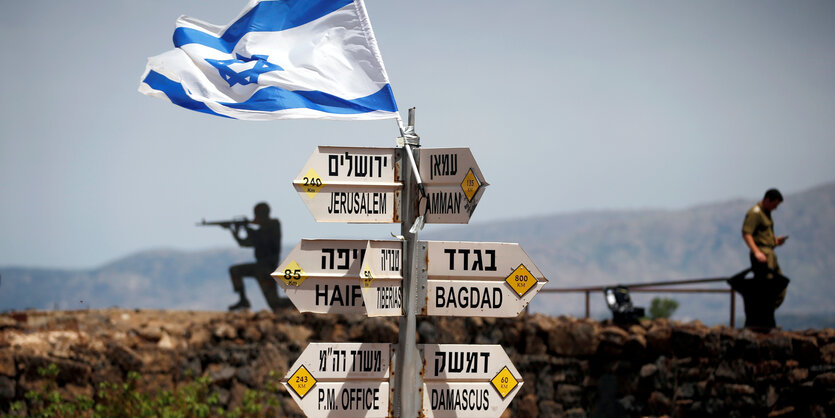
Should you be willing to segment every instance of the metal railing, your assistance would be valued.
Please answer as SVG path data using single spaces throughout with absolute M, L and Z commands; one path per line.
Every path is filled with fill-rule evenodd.
M 726 293 L 730 294 L 730 326 L 735 328 L 735 291 L 729 287 L 727 289 L 713 288 L 664 288 L 667 286 L 675 286 L 723 282 L 727 283 L 728 278 L 703 278 L 697 279 L 666 281 L 629 284 L 622 284 L 602 286 L 567 288 L 547 288 L 543 289 L 538 293 L 585 293 L 585 318 L 590 318 L 590 297 L 592 292 L 603 292 L 605 288 L 616 286 L 622 286 L 627 288 L 629 292 L 640 293 Z

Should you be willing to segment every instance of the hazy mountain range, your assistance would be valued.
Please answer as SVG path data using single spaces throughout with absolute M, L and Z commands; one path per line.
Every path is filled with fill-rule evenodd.
M 449 227 L 433 226 L 420 234 L 421 239 L 468 241 L 519 242 L 549 280 L 548 288 L 558 288 L 729 276 L 748 267 L 748 255 L 740 234 L 743 215 L 756 201 L 732 200 L 680 210 L 591 211 Z M 0 310 L 26 309 L 76 309 L 108 307 L 170 309 L 222 309 L 236 300 L 228 280 L 227 270 L 230 265 L 251 259 L 251 250 L 232 248 L 190 252 L 171 250 L 143 251 L 91 270 L 72 270 L 0 267 Z M 791 235 L 786 245 L 778 249 L 779 260 L 785 274 L 792 279 L 785 302 L 778 312 L 778 321 L 793 327 L 835 325 L 835 281 L 832 273 L 835 268 L 835 182 L 786 196 L 785 202 L 773 215 L 778 235 Z M 677 319 L 697 318 L 706 323 L 728 323 L 730 299 L 724 294 L 681 295 L 663 294 L 680 301 Z M 569 294 L 539 294 L 531 305 L 532 310 L 557 315 L 583 315 L 582 293 Z M 602 295 L 593 295 L 592 308 L 594 317 L 607 315 Z M 256 310 L 265 306 L 256 283 L 247 283 Z M 636 304 L 647 306 L 653 294 L 632 294 Z M 285 243 L 284 256 L 297 243 Z M 743 315 L 740 298 L 736 314 Z M 728 288 L 720 283 L 711 287 Z

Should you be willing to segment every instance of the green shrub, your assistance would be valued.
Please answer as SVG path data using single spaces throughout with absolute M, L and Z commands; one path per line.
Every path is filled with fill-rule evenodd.
M 662 318 L 670 318 L 678 307 L 679 303 L 675 299 L 663 298 L 656 297 L 652 299 L 649 311 L 651 318 L 655 319 Z
M 58 390 L 57 379 L 60 370 L 54 363 L 46 367 L 39 368 L 38 373 L 46 381 L 40 390 L 31 390 L 24 395 L 25 400 L 11 403 L 9 413 L 2 416 L 61 417 L 145 417 L 190 418 L 214 416 L 231 417 L 258 417 L 275 416 L 279 409 L 278 392 L 279 374 L 274 371 L 270 372 L 264 389 L 258 390 L 249 389 L 245 392 L 241 406 L 227 412 L 219 405 L 219 395 L 211 390 L 211 380 L 206 376 L 197 377 L 173 390 L 158 391 L 155 396 L 151 397 L 138 391 L 135 384 L 142 379 L 138 372 L 129 372 L 126 381 L 122 383 L 102 382 L 97 389 L 94 397 L 80 396 L 73 400 L 64 399 Z

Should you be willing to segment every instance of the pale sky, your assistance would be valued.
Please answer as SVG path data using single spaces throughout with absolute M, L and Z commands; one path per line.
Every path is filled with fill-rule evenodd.
M 403 118 L 408 107 L 417 107 L 417 129 L 424 147 L 470 147 L 490 185 L 471 220 L 474 227 L 494 220 L 591 209 L 677 208 L 741 197 L 757 200 L 769 186 L 791 194 L 835 179 L 835 2 L 827 1 L 484 1 L 399 1 L 367 0 L 366 4 Z M 256 122 L 228 120 L 187 110 L 136 92 L 146 58 L 170 50 L 175 19 L 182 14 L 220 25 L 230 22 L 246 4 L 244 0 L 106 1 L 32 1 L 0 2 L 0 47 L 7 57 L 0 84 L 0 266 L 94 267 L 139 250 L 158 248 L 189 250 L 234 246 L 226 230 L 194 227 L 198 220 L 248 215 L 257 201 L 268 201 L 284 225 L 284 245 L 294 245 L 302 238 L 382 238 L 399 231 L 399 225 L 316 224 L 290 183 L 317 145 L 394 146 L 398 132 L 394 121 L 346 122 L 309 120 Z

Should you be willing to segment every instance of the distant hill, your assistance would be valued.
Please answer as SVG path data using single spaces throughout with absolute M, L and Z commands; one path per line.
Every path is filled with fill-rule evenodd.
M 746 210 L 756 202 L 736 200 L 677 210 L 592 211 L 442 228 L 434 224 L 420 233 L 420 239 L 478 241 L 519 242 L 550 281 L 548 288 L 558 288 L 710 277 L 726 277 L 748 267 L 748 256 L 740 235 L 741 222 Z M 230 265 L 251 260 L 251 249 L 217 249 L 193 252 L 158 250 L 141 252 L 92 270 L 67 270 L 0 267 L 0 310 L 33 308 L 44 309 L 70 309 L 107 307 L 173 309 L 223 309 L 235 299 L 226 271 Z M 778 323 L 782 315 L 794 328 L 835 318 L 835 281 L 832 274 L 835 265 L 835 182 L 787 196 L 786 201 L 774 214 L 777 234 L 790 234 L 788 244 L 777 250 L 785 274 L 792 279 L 785 303 L 778 312 Z M 697 318 L 706 323 L 728 322 L 729 302 L 727 296 L 712 294 L 691 296 L 666 294 L 682 303 L 675 317 L 679 319 Z M 531 306 L 532 310 L 557 315 L 583 315 L 582 294 L 536 296 Z M 257 310 L 266 307 L 255 283 L 247 287 Z M 592 309 L 596 316 L 609 315 L 600 294 L 593 298 Z M 653 294 L 633 294 L 636 305 L 647 306 Z M 284 255 L 296 243 L 285 243 Z M 737 312 L 741 319 L 743 305 L 739 300 Z
M 519 242 L 550 281 L 547 287 L 560 288 L 729 276 L 748 267 L 748 252 L 741 238 L 741 225 L 745 213 L 755 202 L 736 200 L 672 211 L 644 210 L 572 213 L 518 220 L 453 227 L 443 231 L 421 234 L 422 239 Z M 830 249 L 835 248 L 835 182 L 784 197 L 785 201 L 773 215 L 777 235 L 790 234 L 787 244 L 777 250 L 782 270 L 792 280 L 785 303 L 778 311 L 778 315 L 835 317 L 835 279 L 835 256 Z M 675 316 L 697 318 L 707 322 L 727 321 L 730 303 L 727 297 L 713 294 L 690 296 L 666 294 L 683 302 Z M 581 294 L 536 297 L 531 305 L 534 310 L 547 313 L 581 315 L 584 309 Z M 607 314 L 602 295 L 595 299 L 592 308 L 599 314 Z M 636 304 L 646 306 L 654 295 L 632 294 Z M 737 313 L 742 314 L 741 298 Z
M 228 276 L 228 267 L 236 263 L 249 262 L 252 258 L 252 250 L 234 248 L 189 252 L 174 250 L 154 250 L 139 252 L 91 270 L 63 270 L 7 267 L 0 269 L 0 310 L 35 308 L 40 309 L 75 309 L 117 307 L 128 308 L 217 310 L 235 302 L 237 297 L 232 291 Z M 253 283 L 246 288 L 255 292 L 250 295 L 256 309 L 265 308 L 266 304 L 261 300 L 259 287 Z M 287 254 L 290 249 L 284 249 L 282 253 Z

